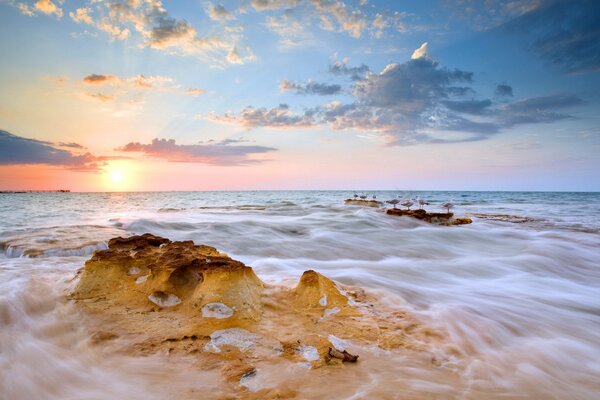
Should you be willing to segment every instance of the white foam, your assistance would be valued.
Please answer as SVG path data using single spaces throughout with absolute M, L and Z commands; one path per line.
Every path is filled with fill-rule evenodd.
M 251 332 L 241 328 L 228 328 L 230 329 L 217 330 L 210 335 L 211 341 L 205 345 L 204 350 L 217 353 L 221 352 L 221 346 L 227 345 L 236 347 L 243 351 L 247 350 L 255 344 L 257 340 L 257 336 Z

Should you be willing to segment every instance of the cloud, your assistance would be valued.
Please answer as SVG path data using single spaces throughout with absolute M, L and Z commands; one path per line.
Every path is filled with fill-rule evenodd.
M 296 114 L 292 112 L 287 104 L 281 104 L 270 109 L 264 108 L 255 108 L 250 105 L 237 114 L 229 112 L 222 115 L 211 114 L 206 118 L 211 121 L 239 125 L 247 128 L 262 127 L 278 127 L 282 128 L 291 127 L 307 127 L 312 126 L 316 123 L 310 111 L 303 114 Z
M 559 111 L 584 104 L 583 100 L 575 95 L 567 94 L 556 94 L 553 95 L 529 98 L 516 101 L 502 105 L 499 110 L 499 115 L 504 126 L 510 127 L 518 124 L 533 123 L 547 123 L 565 119 L 573 118 L 573 116 Z
M 369 67 L 365 64 L 355 67 L 348 67 L 346 61 L 337 61 L 329 65 L 329 72 L 335 75 L 348 75 L 353 80 L 360 80 L 364 78 L 370 71 Z
M 252 61 L 256 58 L 251 50 L 244 42 L 243 31 L 241 27 L 220 26 L 217 30 L 213 29 L 209 34 L 201 35 L 192 24 L 185 19 L 172 17 L 160 0 L 96 0 L 88 3 L 88 7 L 79 8 L 69 16 L 76 22 L 89 25 L 109 34 L 112 40 L 136 40 L 141 47 L 145 47 L 175 55 L 192 56 L 211 63 L 215 66 L 222 67 L 232 64 L 240 64 Z M 230 20 L 234 17 L 221 5 L 214 5 L 210 4 L 207 12 L 210 17 L 222 21 Z
M 318 83 L 310 80 L 305 83 L 292 82 L 285 80 L 280 83 L 280 89 L 282 92 L 295 90 L 294 91 L 298 94 L 330 95 L 337 94 L 341 92 L 341 85 L 337 84 L 332 84 Z
M 582 0 L 578 1 L 546 1 L 511 21 L 507 22 L 502 28 L 504 32 L 518 34 L 521 39 L 525 38 L 528 44 L 545 60 L 560 67 L 567 73 L 586 73 L 600 70 L 600 10 L 600 2 L 593 0 Z
M 90 97 L 97 100 L 104 102 L 108 102 L 114 100 L 115 98 L 115 96 L 107 94 L 101 93 L 92 93 L 86 92 L 85 94 Z
M 286 103 L 270 109 L 247 107 L 238 113 L 229 112 L 221 116 L 211 115 L 209 119 L 218 122 L 236 124 L 246 128 L 265 127 L 287 128 L 298 127 L 326 127 L 337 130 L 349 130 L 379 134 L 390 145 L 412 145 L 422 143 L 454 143 L 483 140 L 517 125 L 547 123 L 575 117 L 565 110 L 584 104 L 583 100 L 571 94 L 554 94 L 501 103 L 485 98 L 478 98 L 472 86 L 474 73 L 467 71 L 443 67 L 436 61 L 424 55 L 428 52 L 426 46 L 421 46 L 419 57 L 400 63 L 389 64 L 379 73 L 368 72 L 352 85 L 353 101 L 346 104 L 336 101 L 306 109 L 302 112 L 292 112 Z M 281 83 L 281 90 L 307 91 L 308 85 L 285 81 Z M 337 63 L 329 68 L 336 75 L 358 72 L 342 63 Z M 360 72 L 370 71 L 366 66 Z M 473 96 L 465 100 L 466 95 Z
M 90 25 L 94 23 L 92 18 L 90 15 L 91 11 L 92 12 L 91 8 L 87 7 L 82 7 L 84 8 L 77 8 L 75 12 L 70 12 L 69 15 L 72 20 L 78 23 L 84 23 Z
M 50 15 L 55 14 L 58 18 L 62 17 L 63 13 L 62 9 L 57 6 L 53 1 L 49 0 L 38 0 L 34 5 L 35 9 L 47 15 Z
M 293 47 L 294 42 L 289 37 L 292 33 L 296 36 L 309 36 L 308 28 L 315 19 L 320 28 L 325 31 L 346 33 L 355 38 L 361 38 L 364 32 L 368 31 L 376 38 L 382 38 L 385 30 L 394 29 L 401 32 L 407 30 L 402 20 L 407 14 L 398 12 L 391 13 L 383 12 L 370 15 L 366 13 L 359 7 L 353 7 L 341 0 L 252 0 L 251 4 L 255 11 L 272 11 L 285 9 L 283 16 L 271 16 L 267 18 L 267 27 L 282 36 L 283 48 Z M 296 13 L 302 19 L 301 23 L 288 17 L 292 13 Z
M 513 88 L 509 85 L 505 83 L 499 83 L 496 87 L 495 92 L 495 96 L 498 97 L 513 97 Z
M 89 75 L 88 75 L 83 78 L 83 82 L 87 84 L 100 84 L 108 82 L 116 81 L 118 79 L 113 75 L 91 74 Z
M 31 5 L 24 3 L 10 2 L 10 4 L 14 5 L 20 10 L 22 14 L 32 17 L 36 16 L 38 12 L 42 13 L 49 16 L 52 15 L 56 15 L 57 18 L 61 18 L 63 14 L 63 10 L 58 6 L 51 0 L 39 0 Z
M 131 89 L 176 89 L 173 78 L 157 75 L 148 76 L 141 74 L 129 77 L 119 77 L 115 75 L 109 75 L 92 73 L 86 76 L 82 80 L 83 83 L 89 85 L 102 85 L 109 84 L 112 86 L 122 89 L 130 88 Z
M 327 30 L 332 30 L 328 28 L 333 28 L 329 18 L 334 19 L 338 24 L 340 30 L 347 32 L 354 38 L 360 38 L 363 31 L 368 25 L 367 17 L 359 10 L 353 10 L 341 1 L 327 0 L 310 0 L 318 12 L 324 16 L 329 23 L 320 25 L 321 27 Z
M 447 11 L 453 19 L 456 19 L 476 30 L 481 31 L 485 31 L 493 29 L 509 21 L 522 15 L 535 10 L 541 6 L 546 0 L 496 0 L 492 1 L 470 0 L 446 0 L 441 4 L 447 7 Z
M 184 91 L 185 94 L 194 95 L 201 95 L 206 93 L 207 92 L 203 89 L 197 88 L 189 88 Z
M 64 167 L 70 169 L 82 171 L 97 171 L 112 157 L 96 157 L 89 153 L 86 153 L 78 155 L 69 151 L 53 147 L 50 143 L 38 140 L 17 136 L 6 131 L 0 130 L 0 165 L 13 165 L 40 164 Z M 75 148 L 72 142 L 71 144 L 60 144 Z
M 208 16 L 213 20 L 218 21 L 223 21 L 232 20 L 236 18 L 221 4 L 214 5 L 209 3 L 207 12 Z
M 254 9 L 258 11 L 273 10 L 285 8 L 292 8 L 299 4 L 301 0 L 252 0 L 251 5 Z
M 66 147 L 78 149 L 85 149 L 85 147 L 77 143 L 73 142 L 60 142 L 58 145 L 61 147 Z
M 411 59 L 428 58 L 429 58 L 428 43 L 429 42 L 424 42 L 418 49 L 414 50 L 413 55 L 412 53 Z
M 279 47 L 282 49 L 288 49 L 311 46 L 317 43 L 315 38 L 312 33 L 305 28 L 310 24 L 310 20 L 299 20 L 296 16 L 296 14 L 293 10 L 289 9 L 283 12 L 280 16 L 268 16 L 265 21 L 265 26 L 270 30 L 279 36 Z
M 425 58 L 418 58 L 399 64 L 388 64 L 381 73 L 369 75 L 365 80 L 359 81 L 355 84 L 355 94 L 362 103 L 377 107 L 393 108 L 405 114 L 419 113 L 434 105 L 438 99 L 444 99 L 450 95 L 446 88 L 454 83 L 468 83 L 472 81 L 473 73 L 456 69 L 452 70 L 440 67 L 438 62 Z
M 449 109 L 461 113 L 477 115 L 481 115 L 485 113 L 489 109 L 492 104 L 492 100 L 487 99 L 483 100 L 445 100 L 441 103 Z
M 174 139 L 162 139 L 156 138 L 149 144 L 142 144 L 138 142 L 131 142 L 122 147 L 116 149 L 116 151 L 127 152 L 138 152 L 153 157 L 172 162 L 188 162 L 215 165 L 244 165 L 261 162 L 263 160 L 251 158 L 254 155 L 266 153 L 277 150 L 273 148 L 261 146 L 235 145 L 236 141 L 232 140 L 206 144 L 184 145 L 177 144 Z

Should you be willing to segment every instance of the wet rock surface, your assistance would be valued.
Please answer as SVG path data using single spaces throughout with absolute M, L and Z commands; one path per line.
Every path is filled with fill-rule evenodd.
M 93 344 L 117 346 L 119 351 L 139 355 L 162 352 L 172 357 L 194 357 L 196 367 L 202 370 L 217 370 L 224 379 L 216 385 L 240 398 L 274 398 L 295 397 L 296 390 L 283 381 L 263 389 L 264 370 L 282 371 L 291 368 L 307 371 L 347 366 L 360 367 L 366 358 L 363 352 L 394 351 L 423 355 L 432 360 L 432 349 L 447 345 L 444 335 L 423 325 L 404 310 L 384 305 L 360 288 L 342 286 L 314 270 L 305 271 L 295 287 L 269 285 L 262 282 L 251 268 L 210 246 L 196 245 L 191 241 L 175 242 L 148 233 L 140 236 L 110 239 L 107 250 L 97 251 L 79 272 L 79 281 L 70 296 L 86 313 Z
M 449 226 L 452 225 L 463 225 L 472 223 L 472 219 L 465 217 L 454 217 L 454 213 L 432 213 L 422 209 L 410 210 L 391 208 L 386 211 L 387 215 L 402 216 L 406 216 L 425 221 L 433 224 Z
M 347 205 L 367 206 L 368 207 L 379 207 L 383 204 L 382 203 L 376 200 L 351 199 L 347 199 L 343 202 Z

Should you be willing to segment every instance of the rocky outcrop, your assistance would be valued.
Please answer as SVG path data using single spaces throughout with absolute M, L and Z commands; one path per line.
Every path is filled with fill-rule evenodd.
M 111 346 L 122 345 L 121 351 L 142 354 L 161 352 L 197 357 L 197 368 L 220 371 L 224 383 L 242 391 L 260 368 L 265 366 L 286 368 L 292 362 L 312 368 L 347 363 L 361 363 L 360 351 L 376 347 L 387 350 L 426 353 L 443 341 L 445 336 L 424 326 L 405 311 L 389 308 L 359 288 L 345 287 L 313 270 L 305 271 L 295 287 L 269 285 L 261 282 L 252 269 L 209 246 L 196 245 L 191 241 L 174 242 L 151 234 L 111 239 L 106 250 L 96 252 L 79 273 L 79 281 L 70 295 L 90 317 L 88 322 L 93 344 L 100 345 L 109 342 Z M 258 391 L 255 398 L 269 398 L 263 391 Z
M 449 226 L 450 225 L 463 225 L 472 223 L 472 219 L 465 217 L 454 218 L 454 213 L 430 213 L 423 209 L 407 210 L 395 208 L 391 208 L 386 211 L 387 215 L 402 216 L 406 216 L 425 221 L 433 224 Z
M 376 200 L 351 199 L 347 199 L 343 202 L 347 205 L 367 206 L 368 207 L 379 207 L 383 204 L 382 203 Z
M 86 264 L 78 284 L 72 294 L 73 298 L 79 300 L 90 298 L 106 297 L 115 305 L 134 307 L 154 306 L 160 308 L 176 308 L 180 313 L 217 319 L 227 319 L 229 323 L 239 320 L 259 320 L 261 312 L 261 292 L 263 285 L 252 269 L 209 246 L 197 246 L 191 241 L 173 242 L 167 239 L 148 234 L 126 238 L 114 238 L 109 241 L 107 250 L 97 251 Z

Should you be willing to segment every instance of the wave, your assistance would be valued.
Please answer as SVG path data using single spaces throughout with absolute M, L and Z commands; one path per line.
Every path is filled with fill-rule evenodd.
M 74 225 L 70 226 L 59 226 L 21 230 L 4 233 L 0 238 L 0 251 L 8 258 L 25 257 L 35 258 L 44 257 L 87 256 L 91 255 L 94 251 L 106 249 L 108 240 L 113 237 L 127 235 L 125 231 L 116 228 L 93 225 Z

